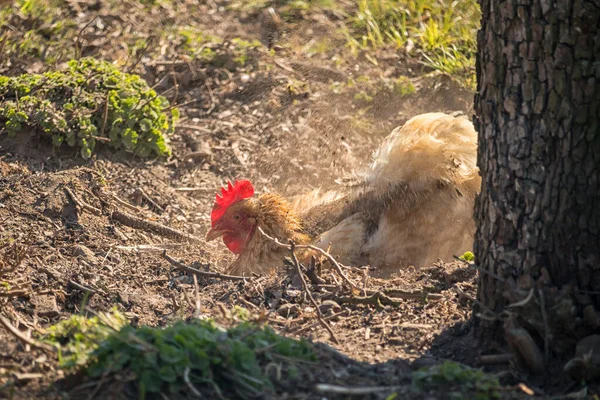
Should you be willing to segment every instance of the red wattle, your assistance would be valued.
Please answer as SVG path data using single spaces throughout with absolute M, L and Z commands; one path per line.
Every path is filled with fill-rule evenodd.
M 225 234 L 223 237 L 223 241 L 229 250 L 233 253 L 237 255 L 241 253 L 245 244 L 243 240 L 237 236 L 234 236 Z

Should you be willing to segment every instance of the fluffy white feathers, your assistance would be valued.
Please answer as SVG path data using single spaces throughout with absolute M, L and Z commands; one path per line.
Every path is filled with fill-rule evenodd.
M 464 116 L 457 117 L 441 113 L 429 113 L 416 116 L 387 136 L 374 154 L 372 163 L 357 183 L 340 191 L 322 192 L 318 189 L 293 202 L 294 207 L 312 227 L 321 233 L 314 243 L 325 249 L 330 247 L 332 254 L 338 256 L 342 262 L 350 264 L 368 264 L 380 270 L 384 276 L 398 269 L 411 265 L 418 267 L 434 262 L 439 258 L 450 260 L 453 254 L 460 254 L 472 248 L 474 230 L 473 207 L 481 182 L 476 165 L 477 135 L 471 122 Z

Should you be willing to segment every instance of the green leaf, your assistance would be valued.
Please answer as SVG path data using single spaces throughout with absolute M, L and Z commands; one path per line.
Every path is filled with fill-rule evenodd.
M 140 130 L 143 132 L 149 132 L 152 128 L 152 122 L 150 119 L 146 118 L 142 119 L 139 123 L 140 125 Z
M 185 352 L 179 348 L 168 344 L 165 344 L 161 346 L 160 345 L 159 350 L 160 358 L 167 363 L 174 364 L 182 360 L 185 356 Z

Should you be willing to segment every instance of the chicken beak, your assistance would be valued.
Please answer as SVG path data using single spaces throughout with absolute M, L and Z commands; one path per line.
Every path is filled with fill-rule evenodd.
M 220 230 L 218 226 L 210 229 L 207 233 L 205 240 L 208 242 L 223 236 L 225 234 L 225 230 Z

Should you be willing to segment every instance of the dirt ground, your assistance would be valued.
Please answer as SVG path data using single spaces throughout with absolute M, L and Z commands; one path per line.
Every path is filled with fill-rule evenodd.
M 164 326 L 175 320 L 191 318 L 195 313 L 220 319 L 225 311 L 236 305 L 262 316 L 280 333 L 293 337 L 307 337 L 322 344 L 319 362 L 303 380 L 279 393 L 278 398 L 345 398 L 345 395 L 317 394 L 313 386 L 318 383 L 347 386 L 394 386 L 399 398 L 417 398 L 409 391 L 411 370 L 448 359 L 477 367 L 477 349 L 471 335 L 471 309 L 477 271 L 461 262 L 446 259 L 424 269 L 400 271 L 390 280 L 375 280 L 359 269 L 348 274 L 365 289 L 362 294 L 385 293 L 394 300 L 379 306 L 347 303 L 343 294 L 328 290 L 336 285 L 334 274 L 324 275 L 328 283 L 315 290 L 315 297 L 335 332 L 337 345 L 316 319 L 316 311 L 297 285 L 280 273 L 244 283 L 201 277 L 197 293 L 191 276 L 172 266 L 162 255 L 165 249 L 169 256 L 204 271 L 221 272 L 234 259 L 221 242 L 205 243 L 202 239 L 210 224 L 209 215 L 216 191 L 227 179 L 250 178 L 259 192 L 276 191 L 290 197 L 317 187 L 334 187 L 337 180 L 369 163 L 370 155 L 382 138 L 413 115 L 433 111 L 470 113 L 473 94 L 449 78 L 431 73 L 411 57 L 392 51 L 376 53 L 377 65 L 364 58 L 343 57 L 343 39 L 335 33 L 339 22 L 334 14 L 306 14 L 285 25 L 284 36 L 276 51 L 256 50 L 251 64 L 229 71 L 191 62 L 175 48 L 140 57 L 135 70 L 179 105 L 183 118 L 171 140 L 174 155 L 168 160 L 141 160 L 102 147 L 90 161 L 80 160 L 75 149 L 54 149 L 33 132 L 11 139 L 0 135 L 0 236 L 3 270 L 16 265 L 16 269 L 2 274 L 10 289 L 1 293 L 2 314 L 25 336 L 82 311 L 82 304 L 95 311 L 105 311 L 116 305 L 136 325 Z M 5 330 L 0 329 L 0 398 L 58 398 L 83 396 L 61 380 L 64 374 L 56 368 L 56 361 L 42 351 L 23 344 Z M 190 10 L 164 9 L 136 21 L 142 34 L 151 20 L 179 19 L 223 38 L 259 39 L 261 34 L 257 13 L 234 10 L 209 2 Z M 394 77 L 409 76 L 415 87 L 414 93 L 396 97 L 384 90 L 377 91 L 368 106 L 361 107 L 351 87 L 336 93 L 335 84 L 357 76 Z M 110 40 L 102 40 L 97 24 L 83 35 L 83 52 L 109 59 L 117 54 Z M 125 222 L 114 210 L 179 230 L 201 240 L 188 240 Z M 32 60 L 4 63 L 3 72 L 12 75 L 31 69 Z M 99 19 L 112 30 L 123 24 L 100 6 Z M 84 25 L 92 14 L 83 3 L 72 2 L 80 8 L 74 18 Z M 308 55 L 306 48 L 319 41 L 329 41 L 325 51 Z M 385 399 L 391 391 L 359 396 Z M 523 382 L 505 371 L 506 384 Z M 422 398 L 444 398 L 447 394 L 434 392 Z M 507 397 L 523 394 L 518 388 L 505 393 Z

